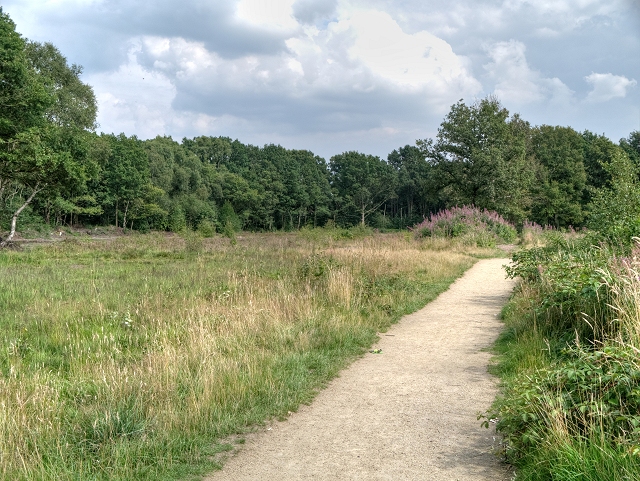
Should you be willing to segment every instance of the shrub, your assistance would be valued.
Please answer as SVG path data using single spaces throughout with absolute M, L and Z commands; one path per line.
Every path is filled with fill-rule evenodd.
M 215 225 L 209 220 L 205 219 L 198 224 L 197 232 L 201 235 L 206 238 L 213 237 L 216 231 Z
M 467 243 L 474 243 L 480 247 L 490 247 L 499 242 L 510 243 L 515 241 L 517 237 L 517 232 L 514 226 L 497 213 L 493 211 L 482 210 L 472 206 L 470 207 L 464 206 L 462 207 L 455 207 L 438 212 L 411 229 L 418 237 L 464 237 Z
M 505 321 L 509 327 L 502 339 L 500 371 L 505 377 L 502 394 L 486 418 L 496 420 L 498 429 L 504 435 L 507 458 L 518 467 L 518 479 L 527 480 L 589 480 L 610 479 L 615 480 L 640 479 L 640 305 L 640 247 L 596 243 L 599 236 L 588 234 L 580 238 L 555 233 L 547 237 L 548 245 L 515 253 L 508 274 L 521 279 L 520 289 L 505 311 Z
M 640 441 L 640 367 L 637 355 L 632 349 L 624 346 L 608 346 L 594 351 L 576 346 L 563 350 L 563 361 L 519 379 L 510 385 L 508 392 L 499 404 L 500 410 L 490 415 L 498 419 L 497 427 L 505 437 L 509 448 L 507 454 L 513 459 L 523 455 L 528 449 L 543 442 L 557 430 L 567 431 L 574 438 L 588 438 L 593 435 L 605 436 L 608 442 L 627 445 L 638 445 Z

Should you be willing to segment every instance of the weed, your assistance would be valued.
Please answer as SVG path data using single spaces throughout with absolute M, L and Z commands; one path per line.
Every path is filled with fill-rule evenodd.
M 464 207 L 454 207 L 441 211 L 413 227 L 412 231 L 419 237 L 461 237 L 466 244 L 482 247 L 494 247 L 496 242 L 511 243 L 517 239 L 517 233 L 516 228 L 495 212 L 483 210 L 473 207 L 462 206 Z

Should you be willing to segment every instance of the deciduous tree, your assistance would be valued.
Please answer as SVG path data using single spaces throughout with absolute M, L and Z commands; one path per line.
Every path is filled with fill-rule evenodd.
M 361 226 L 365 225 L 367 216 L 375 211 L 387 201 L 396 195 L 397 176 L 392 166 L 378 157 L 351 151 L 332 157 L 329 164 L 331 175 L 331 185 L 334 190 L 338 207 L 343 214 L 356 214 L 359 218 Z
M 516 115 L 510 118 L 509 113 L 495 97 L 489 97 L 469 106 L 460 101 L 453 106 L 441 125 L 435 140 L 419 140 L 418 145 L 425 157 L 434 167 L 432 174 L 440 202 L 446 207 L 457 205 L 474 205 L 478 207 L 497 211 L 513 221 L 522 221 L 526 217 L 530 203 L 529 190 L 534 178 L 535 162 L 526 154 L 530 126 Z

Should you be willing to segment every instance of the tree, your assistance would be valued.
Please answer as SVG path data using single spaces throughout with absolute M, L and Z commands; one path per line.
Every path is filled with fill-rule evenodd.
M 120 224 L 126 228 L 129 209 L 136 200 L 143 197 L 146 187 L 150 180 L 147 155 L 143 149 L 142 144 L 135 136 L 129 137 L 122 133 L 117 136 L 113 135 L 102 135 L 108 144 L 108 155 L 102 168 L 102 178 L 104 197 L 104 202 L 112 208 L 116 227 Z M 120 214 L 122 214 L 122 220 L 120 223 Z
M 593 194 L 588 221 L 588 226 L 613 242 L 623 245 L 628 245 L 632 237 L 640 236 L 640 186 L 637 176 L 636 167 L 623 150 L 618 148 L 607 162 L 602 165 L 611 181 Z
M 6 239 L 0 242 L 0 246 L 4 246 L 14 238 L 18 217 L 40 192 L 46 192 L 50 196 L 69 189 L 70 185 L 78 186 L 80 190 L 93 170 L 87 159 L 84 141 L 76 134 L 93 128 L 95 124 L 95 99 L 90 87 L 86 86 L 79 80 L 80 67 L 67 67 L 66 61 L 52 45 L 28 44 L 15 30 L 15 25 L 0 8 L 0 201 L 11 210 L 10 232 Z M 74 99 L 79 97 L 82 89 L 85 101 L 71 108 Z
M 55 126 L 82 131 L 93 131 L 96 127 L 97 102 L 92 87 L 79 80 L 83 70 L 82 66 L 74 64 L 69 66 L 66 59 L 55 46 L 50 43 L 27 42 L 25 52 L 32 69 L 41 79 L 54 100 L 45 113 L 46 119 Z
M 586 175 L 586 185 L 583 196 L 583 207 L 586 208 L 591 201 L 594 194 L 599 190 L 605 187 L 610 187 L 612 179 L 610 170 L 607 168 L 617 157 L 621 153 L 625 152 L 623 148 L 615 144 L 609 139 L 603 135 L 597 135 L 589 131 L 585 131 L 581 134 L 584 141 L 583 161 Z
M 584 214 L 582 202 L 587 179 L 587 174 L 583 163 L 585 142 L 581 135 L 570 127 L 565 127 L 542 125 L 534 129 L 531 147 L 532 152 L 543 168 L 540 173 L 535 191 L 535 204 L 533 208 L 533 220 L 544 225 L 549 224 L 557 228 L 582 225 L 584 218 Z
M 634 164 L 637 168 L 640 167 L 640 131 L 632 131 L 628 138 L 620 140 L 620 146 L 627 154 L 630 159 Z
M 434 167 L 432 175 L 439 199 L 444 207 L 470 205 L 497 211 L 511 220 L 518 222 L 526 217 L 530 203 L 529 190 L 534 178 L 535 162 L 526 155 L 530 126 L 516 115 L 509 118 L 509 113 L 495 97 L 489 97 L 469 106 L 460 101 L 452 106 L 451 110 L 440 126 L 435 142 L 431 139 L 419 140 L 417 144 L 424 156 Z
M 192 140 L 184 138 L 182 143 L 184 147 L 198 156 L 203 163 L 207 164 L 211 164 L 218 168 L 227 163 L 231 156 L 232 150 L 230 138 L 218 137 L 200 136 Z
M 367 216 L 375 211 L 387 201 L 396 195 L 397 176 L 392 166 L 376 156 L 367 155 L 354 151 L 333 156 L 330 161 L 331 185 L 334 190 L 339 209 L 346 216 L 354 213 L 358 215 L 361 226 L 365 225 Z
M 425 158 L 420 149 L 414 146 L 406 145 L 390 153 L 387 158 L 388 162 L 397 172 L 398 180 L 397 197 L 389 207 L 393 210 L 388 214 L 398 216 L 398 226 L 403 227 L 418 223 L 428 214 L 431 207 L 435 205 L 436 201 L 433 197 L 431 184 L 432 178 L 432 166 Z
M 309 151 L 305 150 L 292 150 L 290 153 L 298 167 L 299 180 L 302 186 L 304 193 L 299 197 L 299 201 L 297 206 L 298 222 L 297 228 L 301 228 L 301 224 L 311 223 L 314 226 L 324 224 L 330 215 L 331 189 L 329 182 L 328 167 L 325 160 Z

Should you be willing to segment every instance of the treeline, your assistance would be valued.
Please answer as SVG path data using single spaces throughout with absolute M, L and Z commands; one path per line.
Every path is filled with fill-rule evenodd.
M 108 225 L 141 230 L 155 229 L 178 231 L 189 228 L 208 233 L 227 230 L 289 230 L 309 226 L 366 224 L 378 228 L 405 228 L 446 207 L 469 205 L 494 210 L 518 225 L 527 220 L 556 227 L 585 226 L 592 198 L 598 190 L 610 186 L 611 174 L 606 167 L 621 156 L 636 165 L 640 162 L 640 132 L 634 132 L 617 145 L 604 136 L 585 131 L 580 133 L 568 127 L 534 126 L 503 108 L 493 96 L 470 105 L 458 101 L 444 119 L 435 139 L 418 140 L 416 146 L 407 145 L 391 152 L 386 159 L 357 152 L 346 152 L 332 157 L 328 162 L 308 151 L 286 149 L 277 145 L 253 146 L 225 137 L 198 137 L 177 142 L 166 136 L 144 141 L 131 136 L 95 133 L 96 101 L 92 89 L 80 80 L 81 66 L 69 65 L 63 55 L 52 45 L 23 40 L 7 15 L 1 12 L 0 131 L 0 229 L 14 233 L 18 216 L 26 223 L 56 225 Z

